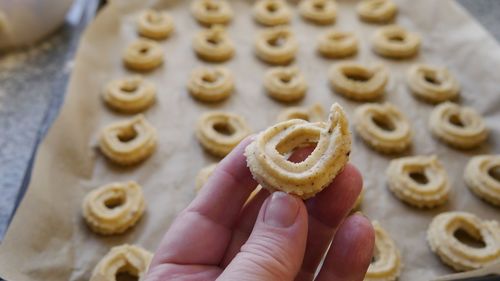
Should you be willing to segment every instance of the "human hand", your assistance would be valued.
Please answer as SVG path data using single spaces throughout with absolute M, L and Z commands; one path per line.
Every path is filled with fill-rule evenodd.
M 374 233 L 370 222 L 360 214 L 348 215 L 362 187 L 362 177 L 354 166 L 348 164 L 329 186 L 314 197 L 305 201 L 282 192 L 275 192 L 270 196 L 264 188 L 246 205 L 245 201 L 257 185 L 246 165 L 244 149 L 252 140 L 246 139 L 222 160 L 199 194 L 187 208 L 179 214 L 164 237 L 154 257 L 145 281 L 176 280 L 205 281 L 209 280 L 274 281 L 310 281 L 362 281 L 372 257 L 374 242 Z M 312 150 L 303 149 L 294 153 L 290 159 L 297 162 L 306 158 Z M 326 257 L 317 276 L 315 274 L 322 258 L 327 251 Z

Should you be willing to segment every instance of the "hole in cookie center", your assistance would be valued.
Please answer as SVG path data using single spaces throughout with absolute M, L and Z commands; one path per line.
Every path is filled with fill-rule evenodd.
M 491 168 L 488 170 L 488 175 L 498 182 L 500 182 L 500 166 L 496 166 Z
M 108 199 L 104 202 L 105 207 L 109 209 L 113 209 L 120 206 L 124 204 L 124 198 L 120 197 L 112 197 Z
M 300 163 L 306 160 L 309 156 L 314 150 L 319 140 L 319 132 L 310 132 L 305 135 L 300 135 L 300 132 L 294 132 L 289 135 L 280 141 L 276 146 L 276 151 L 286 158 L 289 161 L 295 163 Z
M 221 41 L 217 38 L 213 38 L 213 37 L 211 38 L 207 38 L 207 42 L 212 45 L 218 45 L 220 42 Z
M 323 10 L 325 7 L 325 3 L 321 2 L 317 2 L 313 4 L 314 9 L 319 10 Z
M 392 121 L 388 118 L 382 115 L 373 115 L 371 119 L 376 126 L 385 131 L 393 131 L 395 130 L 395 126 Z
M 378 247 L 376 245 L 374 248 L 374 252 L 370 263 L 373 264 L 377 262 L 380 258 L 380 251 Z
M 211 73 L 203 75 L 202 78 L 203 82 L 210 83 L 215 83 L 219 78 L 219 76 L 215 74 Z
M 155 24 L 161 22 L 161 17 L 157 14 L 159 13 L 153 12 L 149 13 L 148 13 L 146 18 L 148 22 L 153 23 L 151 24 Z
M 115 279 L 117 281 L 138 281 L 139 279 L 138 275 L 139 275 L 137 270 L 130 265 L 128 264 L 127 264 L 123 266 L 116 272 Z
M 293 78 L 291 75 L 287 75 L 280 77 L 280 81 L 285 84 L 287 84 L 291 82 Z
M 449 119 L 450 124 L 451 124 L 457 127 L 461 127 L 461 128 L 465 127 L 465 125 L 462 121 L 459 115 L 458 114 L 454 114 L 450 116 Z
M 215 12 L 219 10 L 219 4 L 214 2 L 207 2 L 205 6 L 205 8 L 206 10 L 211 12 Z
M 424 185 L 428 183 L 429 181 L 429 180 L 425 174 L 424 172 L 420 171 L 415 171 L 417 172 L 413 172 L 409 173 L 409 177 L 414 181 L 419 184 Z
M 282 47 L 286 42 L 286 37 L 282 35 L 280 36 L 276 36 L 276 37 L 269 40 L 268 41 L 269 45 L 273 46 L 274 47 Z
M 340 33 L 336 33 L 329 36 L 330 41 L 331 40 L 334 41 L 339 41 L 344 40 L 347 36 L 344 34 Z
M 397 43 L 401 43 L 405 41 L 405 37 L 403 35 L 397 34 L 396 34 L 389 36 L 388 39 L 393 42 Z
M 147 54 L 149 52 L 149 48 L 147 47 L 143 47 L 139 49 L 139 53 L 143 55 Z
M 442 83 L 435 77 L 435 75 L 428 73 L 426 75 L 425 73 L 423 77 L 425 81 L 429 83 L 434 85 L 438 86 Z
M 120 141 L 125 143 L 134 140 L 138 135 L 137 131 L 131 126 L 122 130 L 121 130 L 117 136 L 119 140 Z
M 120 88 L 121 91 L 125 93 L 129 93 L 129 94 L 134 92 L 137 91 L 138 87 L 137 83 L 129 82 L 122 84 L 122 86 Z
M 353 72 L 344 72 L 345 76 L 349 79 L 358 82 L 366 82 L 370 80 L 372 78 L 373 74 L 366 72 L 367 73 Z
M 454 237 L 462 243 L 470 247 L 475 248 L 482 248 L 486 247 L 486 246 L 485 242 L 480 238 L 476 237 L 464 229 L 460 228 L 453 233 Z
M 270 3 L 266 6 L 266 10 L 271 13 L 274 13 L 278 11 L 279 10 L 279 6 L 275 3 Z
M 233 127 L 230 124 L 226 123 L 216 123 L 213 125 L 213 129 L 218 133 L 224 135 L 229 136 L 235 133 L 235 131 Z

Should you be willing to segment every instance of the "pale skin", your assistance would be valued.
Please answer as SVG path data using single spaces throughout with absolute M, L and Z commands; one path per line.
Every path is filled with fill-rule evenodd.
M 314 197 L 305 201 L 282 192 L 275 192 L 271 195 L 265 190 L 261 190 L 248 204 L 244 203 L 256 185 L 246 164 L 244 149 L 252 140 L 246 139 L 222 160 L 201 191 L 188 207 L 180 213 L 169 229 L 156 252 L 145 281 L 174 280 L 205 281 L 215 280 L 222 281 L 238 280 L 243 281 L 264 281 L 362 281 L 372 257 L 374 242 L 374 232 L 369 220 L 360 214 L 348 215 L 362 187 L 362 179 L 358 170 L 349 163 L 328 187 Z M 299 161 L 306 158 L 312 149 L 301 149 L 293 154 L 290 161 Z M 326 252 L 326 257 L 320 269 L 320 262 Z

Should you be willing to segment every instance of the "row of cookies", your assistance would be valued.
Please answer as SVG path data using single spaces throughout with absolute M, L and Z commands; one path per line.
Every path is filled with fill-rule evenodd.
M 192 2 L 191 7 L 192 14 L 197 21 L 203 25 L 224 24 L 229 24 L 234 16 L 234 13 L 228 0 L 197 0 Z M 266 26 L 274 26 L 288 24 L 292 19 L 292 12 L 288 3 L 284 0 L 257 0 L 253 7 L 253 17 L 257 23 Z M 333 0 L 301 0 L 298 6 L 298 10 L 303 19 L 319 25 L 328 25 L 334 23 L 337 17 L 337 3 Z M 397 13 L 397 6 L 390 0 L 365 0 L 358 3 L 356 10 L 360 19 L 367 22 L 378 23 L 386 23 L 392 21 L 395 17 Z

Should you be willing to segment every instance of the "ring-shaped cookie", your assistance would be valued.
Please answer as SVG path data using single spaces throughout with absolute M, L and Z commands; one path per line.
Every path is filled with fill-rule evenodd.
M 253 11 L 254 19 L 259 23 L 266 26 L 273 26 L 286 24 L 290 22 L 291 17 L 291 13 L 290 9 L 287 4 L 285 0 L 258 0 L 254 5 Z
M 130 165 L 138 163 L 149 157 L 155 151 L 157 140 L 156 129 L 149 124 L 142 114 L 128 120 L 116 122 L 109 125 L 102 130 L 99 140 L 99 146 L 102 153 L 111 161 L 120 165 Z
M 356 9 L 359 17 L 364 21 L 368 22 L 379 23 L 384 23 L 392 21 L 396 15 L 398 10 L 396 5 L 390 0 L 363 0 L 358 4 Z
M 492 264 L 500 260 L 500 226 L 497 221 L 490 221 L 482 220 L 474 214 L 463 212 L 446 212 L 438 215 L 433 219 L 428 228 L 427 237 L 431 250 L 437 254 L 443 262 L 458 271 L 464 271 L 476 269 Z M 483 245 L 476 247 L 462 242 L 454 235 L 459 231 L 465 232 L 470 236 L 481 241 Z
M 119 112 L 132 113 L 140 112 L 146 109 L 154 103 L 156 95 L 156 88 L 153 84 L 145 80 L 140 76 L 132 76 L 115 80 L 108 83 L 105 88 L 102 95 L 107 106 Z
M 333 29 L 327 31 L 320 36 L 318 40 L 318 52 L 325 57 L 330 58 L 343 58 L 355 55 L 358 50 L 358 40 L 355 34 L 351 32 L 346 32 Z
M 373 49 L 378 55 L 389 58 L 400 59 L 412 57 L 416 55 L 420 48 L 420 36 L 415 33 L 407 31 L 406 29 L 397 25 L 389 25 L 378 29 L 375 33 L 373 39 Z
M 438 138 L 451 146 L 461 149 L 470 149 L 478 146 L 486 140 L 488 136 L 488 130 L 482 118 L 473 108 L 467 107 L 462 107 L 456 104 L 449 102 L 444 102 L 435 107 L 430 116 L 429 125 L 432 133 Z
M 149 266 L 153 256 L 153 254 L 143 248 L 133 245 L 124 244 L 124 245 L 113 247 L 99 262 L 94 269 L 90 281 L 117 281 L 117 275 L 121 273 L 127 273 L 132 276 L 137 277 L 137 280 L 144 280 Z
M 224 157 L 242 140 L 250 134 L 251 132 L 247 123 L 243 117 L 232 113 L 216 111 L 214 112 L 209 112 L 202 115 L 198 121 L 196 129 L 196 135 L 198 140 L 205 150 L 217 157 Z
M 378 221 L 373 221 L 372 223 L 375 233 L 375 245 L 373 261 L 369 266 L 365 276 L 364 281 L 395 281 L 400 274 L 402 266 L 400 253 L 393 240 L 387 232 L 383 229 Z
M 479 197 L 493 205 L 500 206 L 500 155 L 479 155 L 471 158 L 466 166 L 464 176 L 465 181 L 470 190 Z
M 310 198 L 325 188 L 336 176 L 348 161 L 351 147 L 351 136 L 349 130 L 347 118 L 341 106 L 336 103 L 331 106 L 328 122 L 311 123 L 303 120 L 295 119 L 279 123 L 258 134 L 253 142 L 246 147 L 245 152 L 247 159 L 247 165 L 256 181 L 271 192 L 279 190 L 296 195 L 304 199 Z M 299 163 L 295 163 L 288 160 L 290 154 L 297 148 L 303 146 L 309 146 L 316 143 L 314 151 L 303 161 Z
M 446 68 L 437 67 L 423 64 L 417 64 L 410 67 L 407 76 L 407 82 L 410 89 L 415 96 L 432 103 L 439 103 L 447 100 L 451 100 L 457 97 L 460 87 L 458 81 L 448 72 Z
M 330 68 L 329 75 L 330 84 L 335 91 L 336 92 L 350 99 L 361 101 L 372 101 L 380 98 L 384 94 L 386 85 L 388 80 L 388 75 L 384 66 L 380 65 L 367 66 L 354 62 L 344 62 L 335 64 Z
M 137 27 L 139 35 L 150 39 L 157 40 L 161 40 L 167 38 L 173 32 L 174 28 L 173 20 L 169 14 L 165 12 L 161 12 L 149 9 L 142 12 L 138 19 Z
M 227 1 L 223 0 L 197 0 L 192 2 L 191 7 L 191 12 L 195 18 L 198 22 L 204 25 L 221 24 L 226 24 L 231 21 L 233 16 L 233 12 L 231 7 Z
M 210 28 L 203 30 L 196 34 L 193 40 L 193 47 L 195 52 L 201 59 L 212 62 L 222 62 L 227 60 L 233 57 L 235 48 L 233 43 L 229 37 L 226 33 L 223 27 L 219 25 L 215 25 Z
M 330 24 L 335 22 L 337 13 L 337 8 L 336 4 L 334 0 L 302 0 L 299 5 L 299 11 L 302 17 L 307 20 L 313 22 L 317 24 L 324 25 Z
M 399 109 L 390 103 L 382 104 L 365 104 L 358 107 L 355 111 L 355 126 L 356 130 L 361 137 L 369 146 L 378 151 L 385 153 L 398 153 L 404 151 L 411 145 L 412 139 L 412 130 L 409 121 Z
M 388 186 L 395 196 L 401 200 L 413 206 L 421 208 L 430 208 L 439 206 L 447 202 L 450 189 L 447 173 L 442 164 L 435 155 L 430 156 L 415 156 L 399 158 L 391 161 L 386 171 Z
M 319 122 L 323 120 L 325 113 L 323 108 L 321 104 L 317 103 L 308 108 L 306 107 L 290 107 L 284 110 L 278 115 L 277 120 L 278 122 L 282 122 L 294 119 L 300 119 L 309 122 Z
M 126 49 L 124 53 L 123 58 L 124 65 L 128 68 L 132 70 L 141 71 L 149 71 L 155 69 L 163 63 L 163 51 L 160 45 L 156 42 L 152 40 L 148 39 L 141 38 L 130 44 Z
M 293 33 L 289 27 L 285 26 L 276 26 L 278 27 L 268 28 L 259 33 L 256 39 L 256 55 L 265 62 L 272 64 L 287 64 L 294 59 L 298 48 L 298 44 Z
M 136 182 L 126 182 L 124 183 L 113 183 L 102 186 L 88 193 L 84 199 L 82 206 L 82 213 L 87 224 L 94 232 L 105 235 L 109 235 L 122 233 L 126 230 L 135 225 L 142 215 L 145 209 L 145 202 L 141 187 Z
M 190 93 L 193 97 L 201 101 L 208 102 L 216 102 L 224 100 L 230 96 L 234 89 L 234 80 L 233 76 L 229 70 L 223 67 L 217 67 L 213 68 L 205 67 L 201 67 L 194 70 L 191 74 L 191 76 L 187 86 Z
M 266 73 L 264 79 L 264 86 L 269 96 L 277 100 L 284 102 L 292 102 L 297 101 L 303 98 L 306 92 L 307 88 L 307 84 L 305 79 L 303 75 L 297 67 L 278 67 L 270 69 Z

